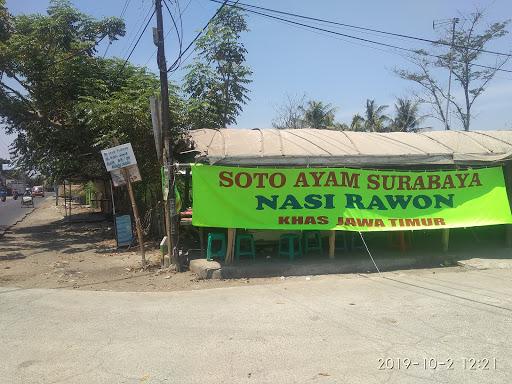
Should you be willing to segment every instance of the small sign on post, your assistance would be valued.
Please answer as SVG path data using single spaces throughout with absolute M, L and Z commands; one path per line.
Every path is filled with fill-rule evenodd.
M 115 186 L 127 185 L 130 199 L 134 216 L 141 255 L 143 269 L 146 265 L 143 234 L 143 233 L 139 215 L 132 187 L 132 182 L 141 180 L 140 173 L 138 169 L 137 162 L 130 142 L 107 149 L 101 151 L 106 168 L 111 174 L 112 179 Z
M 118 247 L 127 246 L 131 246 L 133 239 L 132 227 L 131 216 L 129 215 L 121 215 L 115 217 L 115 222 L 117 239 L 117 243 Z

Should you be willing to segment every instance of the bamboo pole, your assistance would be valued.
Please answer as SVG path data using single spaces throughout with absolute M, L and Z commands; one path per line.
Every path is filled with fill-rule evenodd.
M 146 264 L 144 244 L 143 234 L 137 205 L 136 204 L 135 198 L 129 174 L 126 168 L 122 168 L 122 172 L 125 179 L 127 185 L 133 213 L 134 215 L 136 227 L 141 256 L 142 267 L 145 268 Z
M 331 230 L 329 233 L 329 257 L 330 259 L 334 259 L 335 257 L 335 237 L 336 233 L 335 230 Z

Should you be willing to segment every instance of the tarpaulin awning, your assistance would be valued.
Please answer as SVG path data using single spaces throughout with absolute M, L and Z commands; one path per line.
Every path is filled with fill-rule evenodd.
M 342 131 L 319 129 L 200 129 L 189 132 L 196 154 L 195 158 L 197 162 L 220 165 L 261 166 L 379 166 L 430 165 L 479 165 L 501 162 L 512 159 L 512 131 L 436 131 L 417 133 L 400 132 L 382 133 Z

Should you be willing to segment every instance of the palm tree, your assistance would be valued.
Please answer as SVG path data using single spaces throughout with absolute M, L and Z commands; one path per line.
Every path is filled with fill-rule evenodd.
M 350 126 L 350 130 L 353 131 L 364 131 L 364 125 L 365 119 L 359 114 L 355 114 L 352 119 Z
M 331 104 L 324 104 L 323 102 L 319 101 L 310 100 L 304 108 L 303 106 L 304 120 L 307 127 L 314 128 L 323 128 L 330 127 L 334 125 L 335 114 L 336 108 L 332 107 Z
M 385 124 L 391 119 L 388 116 L 384 114 L 384 110 L 389 107 L 386 105 L 382 105 L 380 106 L 376 105 L 375 100 L 367 99 L 366 104 L 365 117 L 364 122 L 365 130 L 371 132 L 384 132 L 387 128 Z
M 395 116 L 393 122 L 391 126 L 393 131 L 412 132 L 417 131 L 420 123 L 424 118 L 424 116 L 418 116 L 418 103 L 407 99 L 398 98 L 395 104 Z

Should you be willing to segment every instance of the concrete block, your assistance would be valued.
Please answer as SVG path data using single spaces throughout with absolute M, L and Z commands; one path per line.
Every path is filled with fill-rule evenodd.
M 222 279 L 222 272 L 220 263 L 213 261 L 209 261 L 205 259 L 195 259 L 190 261 L 190 267 L 189 265 L 190 270 L 197 275 L 199 279 Z

